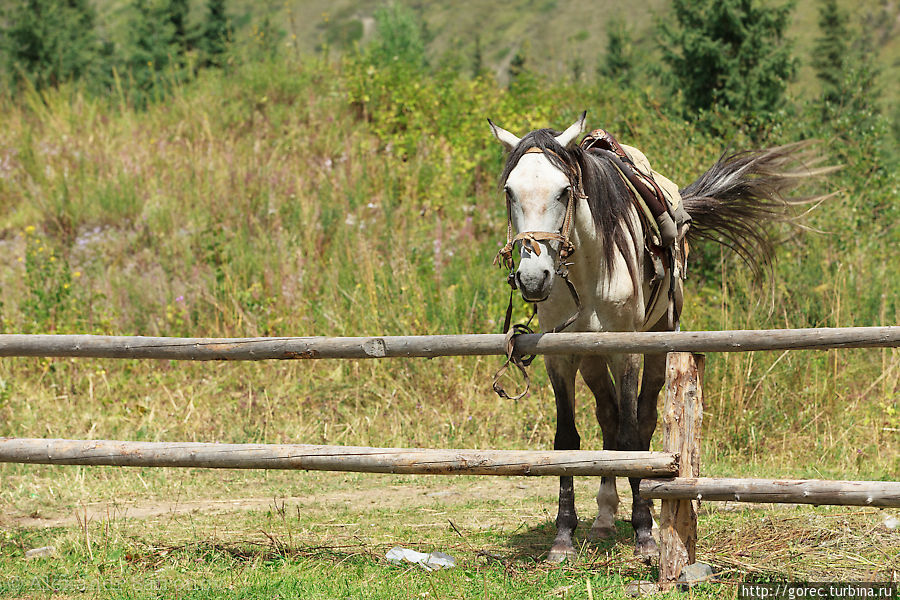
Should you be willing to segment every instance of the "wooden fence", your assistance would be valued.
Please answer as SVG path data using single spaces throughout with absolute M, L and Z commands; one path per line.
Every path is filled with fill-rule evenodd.
M 181 338 L 126 336 L 61 335 L 28 335 L 2 334 L 0 338 L 0 357 L 22 356 L 191 360 L 236 360 L 425 357 L 489 355 L 506 355 L 504 334 L 426 335 L 420 336 L 237 338 Z M 527 334 L 516 337 L 516 348 L 520 354 L 577 354 L 699 352 L 742 352 L 749 351 L 884 347 L 900 347 L 900 326 L 887 327 L 867 327 L 679 332 L 638 332 Z
M 698 500 L 714 500 L 900 507 L 900 482 L 876 482 L 700 478 L 700 433 L 702 421 L 702 352 L 883 347 L 900 347 L 900 327 L 870 327 L 700 332 L 590 333 L 529 334 L 517 337 L 516 348 L 519 354 L 603 354 L 612 352 L 669 353 L 663 424 L 663 452 L 442 450 L 292 445 L 171 443 L 0 438 L 0 462 L 55 464 L 321 470 L 425 474 L 529 475 L 538 476 L 581 475 L 642 477 L 641 496 L 662 499 L 660 514 L 660 582 L 671 587 L 684 565 L 695 562 Z M 0 335 L 0 357 L 18 356 L 192 360 L 242 360 L 505 355 L 505 335 L 481 335 L 394 336 L 339 338 L 309 337 L 271 338 L 167 338 L 73 335 Z

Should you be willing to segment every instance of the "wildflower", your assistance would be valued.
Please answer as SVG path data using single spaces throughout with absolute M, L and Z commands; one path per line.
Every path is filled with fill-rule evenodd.
M 74 271 L 73 273 L 73 277 L 76 278 L 77 278 L 81 277 L 82 273 L 79 271 Z
M 34 225 L 28 225 L 25 229 L 25 233 L 29 235 L 34 233 L 36 229 Z
M 184 303 L 185 299 L 183 295 L 179 295 L 179 296 L 175 298 L 175 302 L 180 303 Z

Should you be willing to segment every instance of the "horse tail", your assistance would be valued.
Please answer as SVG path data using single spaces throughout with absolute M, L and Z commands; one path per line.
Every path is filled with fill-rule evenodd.
M 770 271 L 776 243 L 770 225 L 777 222 L 792 222 L 797 224 L 799 206 L 819 203 L 829 196 L 812 196 L 792 198 L 787 195 L 805 179 L 822 175 L 834 171 L 838 167 L 816 167 L 823 160 L 814 151 L 814 142 L 805 141 L 762 150 L 754 150 L 723 154 L 715 164 L 697 180 L 681 191 L 685 209 L 692 219 L 692 224 L 688 232 L 688 240 L 692 242 L 703 239 L 712 240 L 736 252 L 758 277 Z

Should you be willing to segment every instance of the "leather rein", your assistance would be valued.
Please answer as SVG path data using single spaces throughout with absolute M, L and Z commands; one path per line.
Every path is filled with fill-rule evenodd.
M 526 231 L 513 236 L 513 232 L 510 197 L 506 194 L 507 226 L 507 243 L 497 254 L 493 264 L 499 263 L 508 268 L 507 282 L 511 287 L 509 300 L 505 316 L 502 332 L 506 334 L 506 362 L 494 376 L 492 388 L 502 398 L 516 400 L 527 394 L 530 386 L 530 380 L 526 369 L 534 359 L 535 355 L 521 356 L 515 352 L 515 338 L 519 335 L 535 332 L 529 327 L 537 311 L 537 303 L 533 303 L 533 312 L 527 323 L 511 325 L 514 293 L 517 289 L 513 253 L 516 242 L 521 242 L 523 247 L 539 257 L 541 252 L 538 242 L 558 241 L 559 245 L 555 266 L 555 274 L 564 280 L 576 306 L 576 312 L 563 323 L 549 330 L 548 333 L 559 333 L 572 324 L 582 312 L 582 305 L 576 289 L 569 277 L 568 267 L 573 263 L 567 261 L 575 253 L 575 247 L 569 238 L 574 221 L 576 202 L 587 198 L 583 190 L 583 181 L 580 165 L 576 162 L 564 172 L 569 180 L 567 206 L 562 225 L 558 232 L 538 231 Z M 518 368 L 525 380 L 525 390 L 514 396 L 509 396 L 498 381 L 511 363 Z M 543 150 L 537 147 L 531 147 L 525 153 L 550 153 L 557 157 L 564 165 L 569 166 L 557 153 L 549 149 Z

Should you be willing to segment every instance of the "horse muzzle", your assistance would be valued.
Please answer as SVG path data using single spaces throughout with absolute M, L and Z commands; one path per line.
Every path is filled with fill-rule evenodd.
M 527 302 L 540 302 L 544 301 L 549 297 L 552 287 L 554 278 L 552 273 L 548 268 L 540 269 L 520 269 L 515 272 L 515 283 L 523 298 Z

